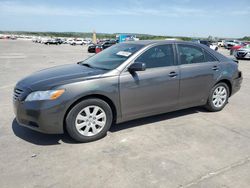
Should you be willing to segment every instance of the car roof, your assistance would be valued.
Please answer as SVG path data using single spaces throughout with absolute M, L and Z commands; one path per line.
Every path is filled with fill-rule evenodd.
M 203 44 L 190 41 L 186 41 L 172 40 L 140 40 L 138 41 L 128 41 L 123 43 L 132 44 L 137 44 L 141 45 L 146 46 L 154 44 L 185 44 L 189 44 L 194 46 L 201 47 L 207 51 L 212 54 L 220 61 L 227 61 L 230 59 L 211 49 L 207 46 Z
M 171 44 L 178 43 L 191 44 L 195 44 L 197 43 L 187 41 L 171 40 L 141 40 L 137 41 L 127 41 L 123 43 L 133 44 L 137 44 L 145 46 L 153 44 Z

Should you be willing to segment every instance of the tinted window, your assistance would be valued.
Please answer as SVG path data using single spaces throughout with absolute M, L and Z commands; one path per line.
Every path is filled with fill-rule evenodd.
M 174 65 L 174 54 L 173 50 L 172 45 L 158 45 L 160 46 L 153 47 L 148 50 L 142 54 L 139 58 L 136 59 L 136 62 L 142 62 L 146 64 L 146 68 L 152 68 L 161 67 L 170 66 Z
M 178 50 L 180 58 L 181 64 L 188 64 L 197 63 L 206 62 L 205 57 L 201 48 L 195 46 L 179 44 L 178 46 Z
M 208 62 L 213 62 L 218 60 L 207 52 L 205 50 L 205 55 L 207 63 Z

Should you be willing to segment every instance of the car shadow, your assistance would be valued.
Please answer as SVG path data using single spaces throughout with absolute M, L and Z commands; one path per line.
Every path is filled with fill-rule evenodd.
M 142 118 L 118 124 L 115 124 L 111 127 L 110 132 L 115 132 L 120 131 L 124 129 L 128 129 L 131 128 L 148 124 L 158 122 L 160 121 L 173 119 L 178 117 L 192 114 L 202 112 L 207 112 L 204 108 L 200 107 L 192 107 L 194 108 L 190 108 L 186 109 L 167 113 L 158 115 L 146 117 L 147 118 Z
M 36 145 L 44 145 L 42 146 L 51 145 L 58 145 L 62 142 L 71 144 L 75 144 L 79 143 L 75 141 L 66 133 L 62 134 L 46 134 L 40 133 L 19 125 L 15 118 L 12 123 L 12 129 L 15 135 L 20 138 L 26 141 Z M 159 115 L 152 116 L 144 118 L 142 118 L 123 123 L 111 125 L 113 126 L 110 128 L 110 132 L 117 132 L 122 130 L 131 128 L 161 121 L 176 118 L 183 116 L 201 112 L 207 112 L 207 111 L 200 107 L 196 107 L 194 108 L 190 108 L 188 109 L 171 112 Z
M 12 123 L 12 129 L 15 135 L 20 138 L 28 142 L 32 143 L 36 145 L 55 145 L 62 144 L 59 142 L 69 143 L 71 144 L 76 143 L 67 133 L 63 134 L 45 134 L 29 129 L 18 124 L 18 123 L 15 118 Z

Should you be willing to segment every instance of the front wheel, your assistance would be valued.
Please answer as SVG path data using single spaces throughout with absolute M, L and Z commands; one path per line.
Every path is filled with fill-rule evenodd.
M 104 137 L 109 129 L 112 123 L 112 111 L 110 107 L 105 101 L 98 99 L 92 98 L 94 99 L 89 99 L 82 101 L 74 106 L 70 111 L 67 116 L 66 119 L 66 128 L 70 136 L 74 139 L 79 142 L 88 142 L 97 140 Z
M 228 101 L 229 95 L 229 89 L 227 85 L 227 84 L 221 82 L 221 83 L 216 84 L 212 89 L 209 96 L 206 106 L 207 110 L 214 112 L 222 110 L 224 108 Z

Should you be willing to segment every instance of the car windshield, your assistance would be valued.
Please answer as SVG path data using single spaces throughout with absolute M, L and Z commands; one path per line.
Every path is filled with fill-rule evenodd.
M 79 63 L 79 64 L 89 66 L 89 67 L 103 69 L 108 70 L 112 70 L 116 68 L 129 58 L 132 55 L 144 46 L 139 44 L 138 44 L 120 43 L 122 44 L 117 44 L 113 46 L 106 49 L 100 53 L 97 54 Z

